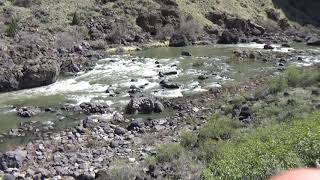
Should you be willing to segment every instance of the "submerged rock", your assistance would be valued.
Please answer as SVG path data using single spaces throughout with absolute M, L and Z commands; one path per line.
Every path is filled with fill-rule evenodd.
M 178 83 L 167 81 L 169 80 L 162 80 L 160 83 L 161 86 L 168 89 L 179 89 L 180 87 Z
M 181 54 L 183 56 L 192 56 L 192 54 L 190 52 L 186 51 L 182 51 Z
M 19 108 L 17 111 L 17 115 L 21 116 L 19 117 L 29 118 L 36 115 L 40 113 L 42 111 L 38 108 L 32 107 L 21 107 L 23 108 Z
M 264 47 L 264 49 L 269 50 L 273 50 L 275 48 L 270 44 L 266 44 Z

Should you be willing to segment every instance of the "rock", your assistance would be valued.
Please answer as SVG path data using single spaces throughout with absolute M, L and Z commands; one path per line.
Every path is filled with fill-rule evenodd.
M 284 18 L 282 19 L 280 19 L 278 23 L 279 27 L 283 30 L 286 30 L 290 28 L 291 26 L 288 20 Z
M 239 118 L 240 121 L 242 121 L 246 120 L 251 117 L 252 117 L 252 112 L 251 114 L 250 110 L 248 106 L 243 106 L 240 111 Z
M 153 112 L 154 107 L 154 103 L 152 99 L 144 97 L 139 97 L 141 98 L 135 98 L 131 99 L 129 103 L 126 108 L 126 113 L 129 114 L 135 114 L 139 113 L 144 114 L 149 114 Z
M 208 76 L 202 75 L 201 75 L 197 78 L 200 80 L 204 80 L 208 79 Z
M 181 34 L 174 34 L 170 39 L 169 46 L 172 47 L 181 47 L 188 46 L 192 45 L 192 41 L 191 43 L 186 36 Z
M 21 136 L 20 131 L 19 129 L 11 129 L 8 133 L 9 136 L 16 137 Z
M 183 56 L 192 56 L 192 54 L 190 52 L 186 51 L 182 51 L 181 54 Z
M 21 116 L 19 117 L 29 118 L 36 115 L 40 113 L 42 111 L 38 108 L 32 107 L 21 107 L 23 108 L 19 108 L 17 111 L 17 115 Z
M 311 95 L 320 96 L 320 89 L 313 89 L 311 93 Z
M 126 113 L 129 114 L 135 114 L 139 113 L 144 114 L 149 114 L 154 113 L 152 112 L 158 113 L 162 112 L 164 109 L 164 107 L 161 102 L 157 101 L 155 101 L 152 99 L 144 97 L 138 97 L 140 98 L 134 97 L 136 98 L 132 98 L 129 103 L 126 107 Z
M 112 121 L 115 122 L 119 123 L 120 122 L 124 122 L 125 119 L 124 118 L 122 114 L 118 112 L 115 112 L 113 116 Z
M 4 174 L 2 178 L 4 180 L 15 180 L 16 179 L 13 175 L 9 174 Z
M 176 71 L 168 71 L 170 72 L 165 72 L 161 74 L 168 76 L 171 75 L 177 75 L 179 73 Z
M 133 121 L 129 124 L 129 125 L 127 129 L 131 131 L 133 130 L 137 130 L 143 127 L 144 123 L 143 123 L 142 119 L 137 119 Z
M 314 46 L 320 46 L 320 38 L 315 37 L 311 37 L 307 42 L 307 45 Z
M 269 50 L 273 50 L 275 48 L 269 44 L 266 44 L 264 47 L 264 49 Z
M 115 140 L 113 140 L 112 142 L 111 140 L 110 147 L 113 148 L 117 148 L 119 146 L 119 142 Z
M 154 111 L 155 113 L 159 113 L 163 112 L 165 108 L 163 104 L 161 102 L 157 101 L 155 102 L 154 103 Z
M 98 120 L 94 119 L 91 117 L 86 117 L 82 122 L 83 127 L 86 128 L 91 128 L 95 126 L 97 124 Z
M 57 78 L 60 73 L 60 65 L 56 62 L 52 60 L 48 59 L 47 61 L 28 61 L 21 65 L 17 65 L 9 67 L 4 68 L 0 67 L 0 91 L 11 91 L 15 90 L 31 88 L 48 85 L 54 83 L 57 79 Z
M 107 105 L 103 105 L 98 103 L 94 103 L 84 102 L 85 103 L 81 103 L 80 106 L 83 111 L 87 113 L 98 113 L 103 114 L 108 112 L 109 110 L 109 106 Z
M 258 38 L 254 38 L 251 42 L 254 42 L 258 44 L 263 44 L 265 42 L 263 40 Z
M 237 32 L 237 31 L 234 30 L 234 31 L 225 30 L 219 38 L 218 43 L 223 44 L 235 44 L 239 43 L 240 40 L 239 35 Z
M 283 46 L 281 47 L 290 48 L 291 46 L 289 44 L 285 43 L 281 45 Z
M 273 9 L 270 9 L 266 10 L 267 16 L 269 18 L 275 21 L 279 21 L 280 19 L 280 12 L 272 8 Z
M 23 161 L 26 160 L 27 156 L 27 151 L 16 149 L 18 150 L 13 151 L 9 151 L 4 154 L 1 158 L 0 163 L 0 169 L 2 170 L 6 170 L 8 168 L 21 168 Z
M 169 80 L 162 80 L 160 83 L 161 86 L 168 89 L 178 89 L 181 87 L 177 84 L 179 83 L 171 82 L 167 81 Z
M 121 127 L 117 127 L 115 130 L 115 134 L 120 135 L 124 135 L 126 133 L 126 129 Z

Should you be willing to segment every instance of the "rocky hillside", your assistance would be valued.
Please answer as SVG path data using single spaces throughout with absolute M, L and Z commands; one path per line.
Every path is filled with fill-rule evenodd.
M 295 35 L 293 40 L 301 42 L 311 31 L 301 26 L 307 23 L 318 24 L 316 7 L 320 4 L 311 0 L 302 7 L 297 1 L 255 0 L 196 0 L 94 0 L 58 0 L 54 1 L 46 0 L 0 0 L 0 91 L 9 91 L 46 85 L 53 83 L 61 73 L 70 74 L 89 69 L 96 60 L 105 56 L 105 49 L 109 47 L 130 46 L 135 45 L 142 46 L 157 41 L 170 40 L 170 46 L 184 46 L 199 43 L 205 44 L 216 43 L 261 42 L 285 42 L 291 39 L 289 35 Z M 293 17 L 292 13 L 298 16 Z

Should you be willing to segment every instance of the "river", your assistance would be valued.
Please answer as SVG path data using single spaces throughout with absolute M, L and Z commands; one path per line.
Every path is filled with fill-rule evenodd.
M 276 68 L 275 62 L 266 62 L 250 60 L 238 61 L 233 59 L 233 51 L 236 49 L 246 49 L 259 50 L 263 51 L 263 44 L 241 44 L 237 45 L 226 45 L 200 46 L 181 48 L 156 48 L 134 52 L 129 54 L 113 55 L 105 59 L 99 60 L 93 70 L 88 72 L 81 72 L 73 77 L 62 77 L 55 83 L 48 86 L 0 94 L 0 133 L 4 133 L 16 127 L 21 122 L 29 121 L 42 122 L 56 122 L 59 118 L 58 113 L 44 112 L 32 118 L 21 118 L 16 115 L 16 107 L 29 106 L 36 106 L 44 108 L 51 107 L 58 107 L 65 104 L 79 104 L 83 102 L 103 102 L 117 109 L 122 109 L 128 102 L 130 98 L 128 91 L 131 86 L 143 87 L 143 93 L 149 95 L 158 97 L 169 98 L 181 97 L 187 94 L 200 93 L 208 90 L 213 87 L 218 87 L 224 84 L 231 83 L 237 83 L 251 78 L 255 78 L 271 72 Z M 162 88 L 159 84 L 161 80 L 158 73 L 175 72 L 176 74 L 167 77 L 173 81 L 181 84 L 180 88 L 172 90 Z M 292 59 L 290 63 L 298 65 L 304 65 L 309 66 L 320 61 L 319 55 L 320 50 L 316 48 L 312 48 L 314 56 L 303 57 L 303 61 L 298 62 Z M 273 51 L 289 52 L 295 50 L 304 50 L 308 48 L 303 45 L 297 44 L 289 48 L 282 48 L 278 45 L 273 45 L 276 47 Z M 68 127 L 75 119 L 70 118 L 60 123 L 60 127 Z M 192 53 L 192 57 L 181 56 L 181 50 L 186 50 Z M 107 89 L 112 89 L 118 93 L 111 95 L 106 92 Z M 200 75 L 204 75 L 208 78 L 204 80 L 197 79 Z

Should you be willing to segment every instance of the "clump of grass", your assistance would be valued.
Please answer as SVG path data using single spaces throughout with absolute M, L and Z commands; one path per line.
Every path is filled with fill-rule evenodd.
M 178 159 L 183 152 L 184 151 L 183 147 L 180 144 L 174 143 L 170 144 L 167 144 L 159 146 L 156 157 L 157 161 L 158 162 L 162 163 L 166 162 L 170 162 L 174 160 L 174 159 Z
M 193 133 L 194 132 L 186 131 L 188 132 L 183 132 L 181 135 L 181 139 L 180 143 L 183 147 L 187 149 L 191 149 L 195 147 L 195 145 L 196 147 L 198 142 L 198 138 L 197 134 Z
M 199 140 L 205 142 L 203 141 L 209 140 L 213 140 L 211 139 L 218 140 L 222 140 L 229 139 L 235 134 L 237 129 L 241 127 L 241 123 L 238 121 L 220 117 L 218 116 L 213 116 L 206 125 L 201 128 L 199 132 Z
M 309 87 L 315 84 L 320 82 L 320 73 L 318 70 L 302 68 L 291 66 L 286 70 L 284 74 L 279 76 L 279 77 L 272 79 L 269 84 L 269 92 L 274 94 L 280 92 L 284 91 L 286 88 L 291 87 Z
M 288 87 L 288 83 L 284 76 L 283 77 L 282 75 L 270 81 L 269 86 L 269 91 L 270 93 L 275 94 L 283 91 Z
M 78 12 L 77 11 L 73 13 L 73 15 L 71 25 L 80 25 L 81 21 L 80 23 L 80 18 Z
M 260 128 L 250 133 L 245 134 L 238 138 L 220 145 L 218 149 L 218 152 L 211 162 L 207 169 L 203 173 L 204 179 L 265 179 L 283 170 L 307 166 L 312 167 L 320 154 L 319 144 L 320 138 L 320 124 L 319 122 L 320 114 L 319 112 L 303 120 L 298 120 L 288 124 L 282 124 L 270 125 L 266 127 Z
M 304 69 L 296 67 L 289 67 L 286 72 L 287 79 L 288 81 L 288 85 L 292 87 L 307 87 L 312 85 L 319 81 L 320 73 L 319 71 L 315 71 L 310 69 Z
M 16 18 L 12 18 L 12 20 L 10 22 L 7 26 L 7 27 L 5 31 L 6 35 L 10 37 L 14 37 L 17 33 L 19 30 L 19 19 L 15 17 Z

